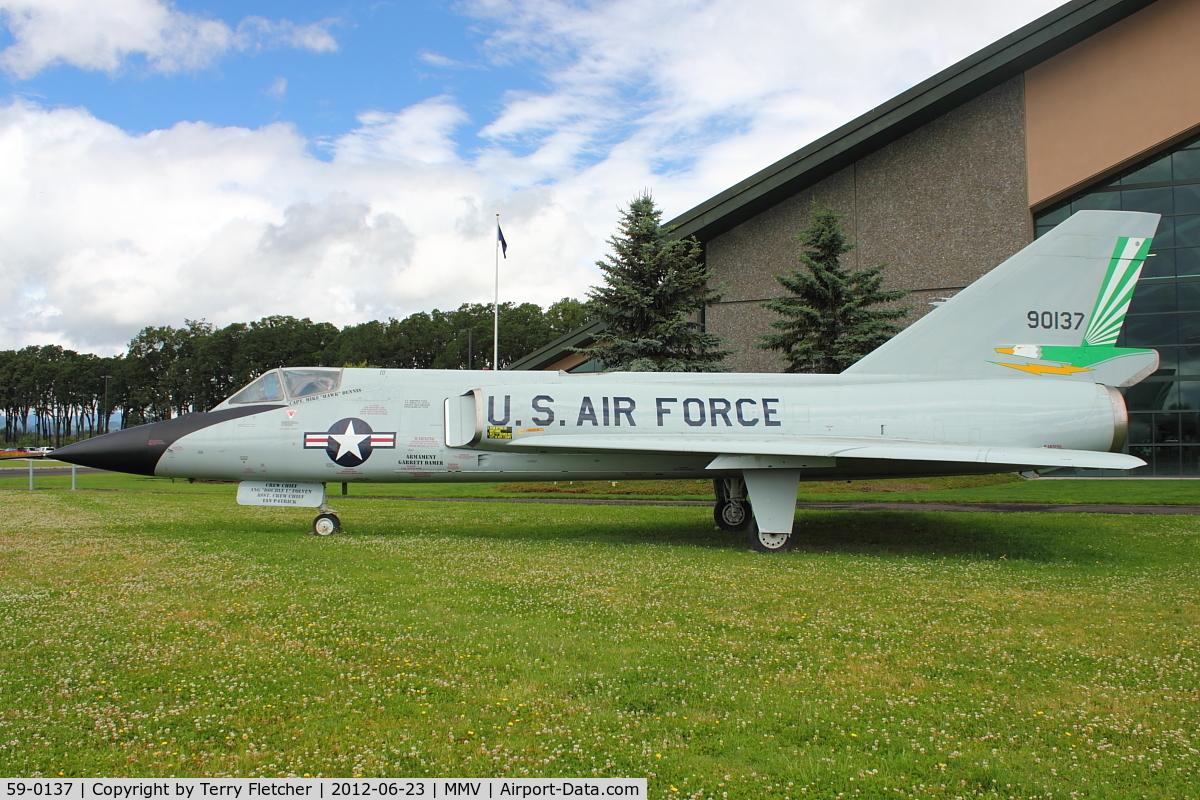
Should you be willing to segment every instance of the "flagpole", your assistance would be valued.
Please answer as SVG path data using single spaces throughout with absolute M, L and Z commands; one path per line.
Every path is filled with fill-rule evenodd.
M 499 222 L 500 214 L 496 213 L 497 233 L 495 245 L 495 289 L 494 312 L 493 368 L 493 371 L 498 371 L 498 298 L 499 294 L 498 289 L 499 262 L 500 248 L 500 227 Z

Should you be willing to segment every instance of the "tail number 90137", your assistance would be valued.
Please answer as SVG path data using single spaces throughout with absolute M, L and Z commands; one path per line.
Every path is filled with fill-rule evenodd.
M 1051 311 L 1036 311 L 1032 310 L 1027 313 L 1027 327 L 1031 329 L 1042 329 L 1075 330 L 1079 329 L 1085 317 L 1084 313 L 1079 312 Z

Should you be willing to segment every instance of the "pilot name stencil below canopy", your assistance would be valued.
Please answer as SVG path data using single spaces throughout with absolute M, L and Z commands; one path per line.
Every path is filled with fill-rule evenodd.
M 1158 368 L 1156 351 L 1114 346 L 1159 219 L 1155 214 L 1082 210 L 839 375 L 636 373 L 591 374 L 307 368 L 269 371 L 212 410 L 111 433 L 59 449 L 55 455 L 66 462 L 145 475 L 244 481 L 239 501 L 319 507 L 314 533 L 333 533 L 341 522 L 325 501 L 323 485 L 329 482 L 510 481 L 712 478 L 715 486 L 717 524 L 729 531 L 746 531 L 751 547 L 769 553 L 790 547 L 799 481 L 974 474 L 1063 467 L 1134 469 L 1144 462 L 1122 453 L 1128 416 L 1118 387 L 1133 385 Z M 261 497 L 306 498 L 294 502 Z

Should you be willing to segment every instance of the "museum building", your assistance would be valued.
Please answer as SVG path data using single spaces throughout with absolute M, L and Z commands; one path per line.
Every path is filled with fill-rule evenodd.
M 1156 212 L 1163 216 L 1118 345 L 1156 348 L 1162 356 L 1159 371 L 1125 393 L 1130 412 L 1129 452 L 1148 461 L 1137 473 L 1163 477 L 1200 476 L 1200 56 L 1200 0 L 1073 0 L 670 221 L 675 236 L 696 236 L 723 295 L 705 314 L 705 328 L 723 336 L 734 353 L 726 363 L 741 372 L 782 372 L 781 355 L 756 346 L 775 316 L 760 304 L 782 291 L 774 277 L 796 268 L 797 240 L 814 200 L 838 211 L 855 246 L 844 262 L 852 270 L 885 263 L 885 288 L 908 290 L 909 323 L 932 309 L 931 303 L 954 294 L 1079 209 L 1114 209 Z M 591 344 L 603 330 L 595 325 L 582 328 L 528 356 L 509 368 L 587 370 L 597 366 L 565 348 Z

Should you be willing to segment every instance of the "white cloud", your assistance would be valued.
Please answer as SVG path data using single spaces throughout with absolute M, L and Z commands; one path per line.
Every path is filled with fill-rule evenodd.
M 142 56 L 151 70 L 166 74 L 203 68 L 231 50 L 252 51 L 275 47 L 292 47 L 321 52 L 336 50 L 337 45 L 329 31 L 334 19 L 307 25 L 248 16 L 234 30 L 221 21 L 181 12 L 161 0 L 0 0 L 0 16 L 15 42 L 0 52 L 0 67 L 18 79 L 29 79 L 47 67 L 62 63 L 88 70 L 115 73 L 125 67 L 130 56 Z
M 421 162 L 430 164 L 458 160 L 457 150 L 450 136 L 456 128 L 466 122 L 466 114 L 449 97 L 437 97 L 412 106 L 398 113 L 372 111 L 361 114 L 358 118 L 360 126 L 338 139 L 333 148 L 337 158 L 344 161 L 359 163 L 374 161 L 405 163 Z
M 288 83 L 285 77 L 280 76 L 276 78 L 267 88 L 263 90 L 263 93 L 278 100 L 282 100 L 286 94 Z
M 306 152 L 308 142 L 287 124 L 251 130 L 186 123 L 144 135 L 131 135 L 78 109 L 49 109 L 19 101 L 0 109 L 0 177 L 7 189 L 0 199 L 0 305 L 10 310 L 0 318 L 0 347 L 57 341 L 84 350 L 115 352 L 141 327 L 204 317 L 221 325 L 283 312 L 344 325 L 491 296 L 494 212 L 501 211 L 512 229 L 503 296 L 546 303 L 575 292 L 588 281 L 587 258 L 597 243 L 544 187 L 506 194 L 489 171 L 454 158 L 450 143 L 429 131 L 453 126 L 463 113 L 446 100 L 435 99 L 397 114 L 365 114 L 363 124 L 337 142 L 332 162 L 319 161 Z
M 50 109 L 22 99 L 0 109 L 0 305 L 0 348 L 50 341 L 95 352 L 116 352 L 142 327 L 204 317 L 218 325 L 289 313 L 343 325 L 491 298 L 495 212 L 502 213 L 510 257 L 502 263 L 502 299 L 545 303 L 586 290 L 622 205 L 643 188 L 651 188 L 670 218 L 1049 9 L 1054 0 L 964 3 L 958 0 L 737 3 L 733 0 L 620 0 L 576 6 L 554 0 L 479 0 L 470 10 L 493 26 L 486 50 L 496 60 L 536 64 L 546 91 L 511 94 L 492 119 L 472 120 L 453 98 L 439 95 L 397 111 L 365 111 L 354 128 L 324 144 L 333 158 L 324 162 L 309 155 L 310 142 L 285 123 L 252 130 L 188 123 L 143 135 L 130 134 L 79 109 Z M 0 59 L 30 69 L 70 57 L 93 69 L 118 70 L 127 52 L 197 64 L 204 40 L 199 20 L 156 2 L 119 1 L 166 15 L 122 37 L 76 37 L 74 22 L 55 50 L 34 48 L 41 34 L 20 38 Z M 252 24 L 227 34 L 267 43 L 293 34 Z M 156 44 L 174 15 L 183 18 L 178 48 Z M 453 138 L 463 130 L 481 134 L 484 147 L 466 153 Z
M 234 46 L 238 49 L 256 51 L 279 47 L 288 47 L 320 53 L 337 51 L 338 45 L 328 29 L 337 21 L 332 18 L 306 25 L 299 25 L 288 20 L 271 21 L 261 17 L 254 16 L 246 18 L 239 23 L 233 39 Z
M 423 50 L 418 53 L 418 57 L 424 62 L 436 67 L 447 68 L 458 68 L 464 65 L 453 59 L 431 51 Z
M 642 162 L 646 178 L 666 189 L 659 194 L 678 211 L 705 198 L 695 194 L 721 190 L 1053 8 L 1057 0 L 964 3 L 959 0 L 844 0 L 838 3 L 761 0 L 751 4 L 720 0 L 619 0 L 589 4 L 555 0 L 473 0 L 471 12 L 498 25 L 485 46 L 496 62 L 532 61 L 542 66 L 549 88 L 545 92 L 515 94 L 481 133 L 504 145 L 519 143 L 545 151 L 550 169 L 561 168 L 569 156 Z

